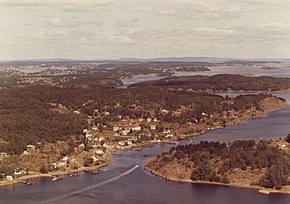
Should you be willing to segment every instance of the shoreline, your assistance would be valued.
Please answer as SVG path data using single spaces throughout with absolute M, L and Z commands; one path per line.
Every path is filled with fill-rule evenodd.
M 64 176 L 73 173 L 78 173 L 86 171 L 90 171 L 97 170 L 106 166 L 110 165 L 114 161 L 111 157 L 117 154 L 116 153 L 116 152 L 120 152 L 126 150 L 134 151 L 134 149 L 150 146 L 157 144 L 178 144 L 179 139 L 180 140 L 185 140 L 185 139 L 197 137 L 206 133 L 213 130 L 219 129 L 222 127 L 216 127 L 211 129 L 204 132 L 194 133 L 190 135 L 183 135 L 179 138 L 177 137 L 169 139 L 158 141 L 144 141 L 140 143 L 131 145 L 130 146 L 126 146 L 121 149 L 116 149 L 116 148 L 110 151 L 104 159 L 107 161 L 103 164 L 97 166 L 85 167 L 84 166 L 78 169 L 64 171 L 52 172 L 47 174 L 43 174 L 38 172 L 34 174 L 27 175 L 17 178 L 13 179 L 13 181 L 5 181 L 0 182 L 0 188 L 3 187 L 16 184 L 22 183 L 31 179 L 42 178 L 42 177 L 47 178 L 51 178 L 55 176 Z M 275 111 L 279 110 L 288 106 L 288 102 L 284 102 L 282 107 L 269 109 L 266 111 L 262 111 L 261 113 L 256 119 L 267 117 L 267 114 Z M 243 123 L 247 120 L 252 119 L 254 119 L 248 116 L 250 115 L 244 115 L 244 117 L 238 118 L 237 119 L 225 125 L 238 125 Z M 215 183 L 218 185 L 220 185 L 223 183 Z M 211 182 L 210 182 L 207 183 L 216 184 Z M 226 185 L 228 184 L 224 184 L 222 185 Z M 203 181 L 200 182 L 204 183 Z M 146 164 L 145 167 L 146 169 Z
M 169 178 L 169 177 L 159 173 L 152 169 L 150 169 L 146 164 L 144 168 L 144 169 L 154 175 L 169 181 L 179 182 L 183 183 L 202 184 L 213 185 L 224 186 L 240 188 L 255 189 L 260 193 L 265 194 L 275 194 L 273 193 L 285 194 L 290 195 L 290 189 L 288 185 L 288 190 L 282 190 L 270 189 L 259 186 L 253 185 L 254 186 L 242 185 L 227 184 L 218 182 L 202 181 L 201 181 L 181 180 L 172 178 Z
M 93 171 L 98 170 L 109 165 L 113 162 L 113 160 L 109 158 L 105 158 L 107 159 L 106 163 L 96 166 L 86 167 L 82 167 L 78 169 L 75 169 L 66 171 L 50 172 L 52 173 L 43 174 L 38 172 L 33 174 L 26 175 L 18 178 L 13 179 L 13 181 L 5 181 L 0 182 L 0 188 L 5 187 L 16 184 L 20 184 L 21 183 L 26 184 L 23 182 L 26 182 L 32 179 L 45 178 L 52 178 L 56 176 L 65 176 L 70 174 L 83 172 L 88 171 Z

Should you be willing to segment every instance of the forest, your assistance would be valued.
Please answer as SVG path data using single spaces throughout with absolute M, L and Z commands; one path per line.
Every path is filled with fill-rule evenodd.
M 171 148 L 169 152 L 161 154 L 149 164 L 151 167 L 157 171 L 161 169 L 165 166 L 175 162 L 182 166 L 186 166 L 192 170 L 190 178 L 193 181 L 205 181 L 227 183 L 233 182 L 227 176 L 232 173 L 237 168 L 243 171 L 265 170 L 265 173 L 260 175 L 260 178 L 255 182 L 251 184 L 269 188 L 281 189 L 284 185 L 289 185 L 290 167 L 290 155 L 284 151 L 280 150 L 277 146 L 275 146 L 269 141 L 260 141 L 257 145 L 254 140 L 241 140 L 229 143 L 229 144 L 217 142 L 211 142 L 203 141 L 197 144 L 192 144 L 181 146 Z
M 145 82 L 132 85 L 132 87 L 139 86 L 146 86 L 161 87 L 164 89 L 168 89 L 172 88 L 177 89 L 181 88 L 186 89 L 191 89 L 194 91 L 213 91 L 217 92 L 232 91 L 281 91 L 286 90 L 290 88 L 290 78 L 281 78 L 264 76 L 258 77 L 253 77 L 240 75 L 226 74 L 218 74 L 220 75 L 209 76 L 205 76 L 197 75 L 193 76 L 169 77 L 156 81 Z
M 158 86 L 133 86 L 127 89 L 120 89 L 99 85 L 93 83 L 94 74 L 90 80 L 86 80 L 80 76 L 75 80 L 80 82 L 62 87 L 49 85 L 29 85 L 0 89 L 0 152 L 6 152 L 9 154 L 21 154 L 25 149 L 28 144 L 35 144 L 42 141 L 49 142 L 55 142 L 59 140 L 64 140 L 69 136 L 74 136 L 81 135 L 84 129 L 88 127 L 87 117 L 93 117 L 95 124 L 101 127 L 112 127 L 112 123 L 120 121 L 120 118 L 134 119 L 145 118 L 158 118 L 162 127 L 162 123 L 182 125 L 194 122 L 206 122 L 203 114 L 216 116 L 215 120 L 224 124 L 227 122 L 222 118 L 227 111 L 235 111 L 241 114 L 245 111 L 249 109 L 259 110 L 264 111 L 259 102 L 265 99 L 273 96 L 268 94 L 246 95 L 242 95 L 235 98 L 225 97 L 213 94 L 183 91 L 168 89 Z M 178 87 L 178 80 L 174 86 Z

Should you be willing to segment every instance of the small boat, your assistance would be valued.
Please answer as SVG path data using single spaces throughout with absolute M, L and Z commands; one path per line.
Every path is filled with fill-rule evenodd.
M 30 181 L 29 181 L 25 184 L 28 186 L 32 185 L 36 185 L 36 182 Z
M 99 171 L 97 170 L 93 171 L 88 172 L 94 175 L 99 173 Z
M 50 180 L 55 181 L 57 181 L 63 179 L 63 177 L 59 176 L 55 176 Z
M 71 177 L 76 177 L 80 175 L 79 173 L 72 173 L 68 175 Z

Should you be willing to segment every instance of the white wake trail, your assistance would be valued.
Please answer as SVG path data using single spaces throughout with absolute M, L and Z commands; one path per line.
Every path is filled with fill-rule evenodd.
M 87 187 L 82 189 L 70 192 L 53 198 L 45 201 L 44 203 L 50 203 L 54 202 L 58 200 L 60 200 L 73 195 L 82 193 L 86 191 L 91 190 L 93 189 L 109 183 L 117 180 L 131 173 L 139 167 L 139 165 L 135 165 L 135 166 L 128 170 L 118 175 L 101 182 L 98 183 Z

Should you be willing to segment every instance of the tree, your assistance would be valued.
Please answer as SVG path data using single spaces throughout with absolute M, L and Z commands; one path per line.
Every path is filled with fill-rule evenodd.
M 290 142 L 290 134 L 288 134 L 287 138 L 286 136 L 286 140 L 289 144 Z
M 40 168 L 39 169 L 40 173 L 46 174 L 47 172 L 48 174 L 48 169 L 45 164 L 41 164 Z
M 86 167 L 88 167 L 92 165 L 93 163 L 93 159 L 88 157 L 84 159 L 84 164 L 82 164 Z

